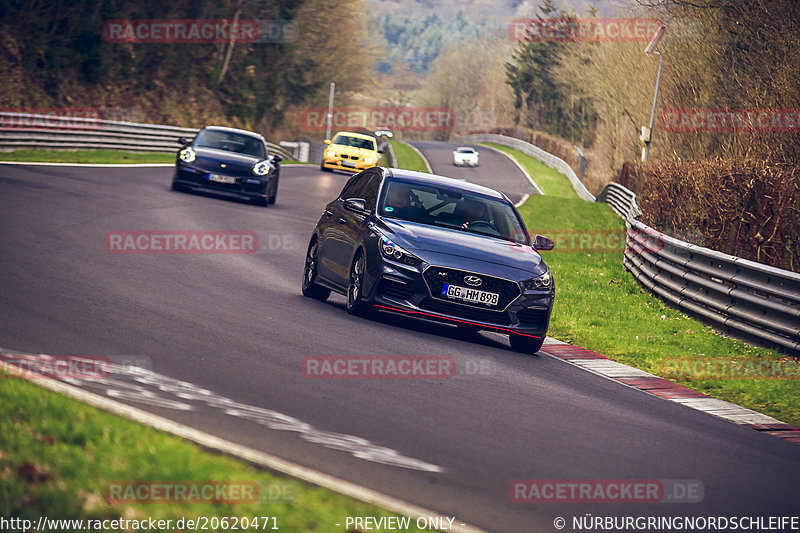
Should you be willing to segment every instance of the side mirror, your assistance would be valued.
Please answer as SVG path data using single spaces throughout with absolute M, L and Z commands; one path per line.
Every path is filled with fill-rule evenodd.
M 276 163 L 278 163 L 283 160 L 283 157 L 277 154 L 274 154 L 272 157 L 272 161 Z
M 555 245 L 554 241 L 542 235 L 537 234 L 534 240 L 533 247 L 538 251 L 548 251 L 554 249 Z
M 183 146 L 185 146 L 190 143 L 186 137 L 181 137 L 178 139 L 178 143 L 182 145 Z
M 366 207 L 366 203 L 364 199 L 358 198 L 350 198 L 345 200 L 344 204 L 344 208 L 348 210 L 356 213 L 362 215 L 368 215 L 369 213 Z
M 377 151 L 378 153 L 383 154 L 384 152 L 383 148 L 379 148 Z
M 331 144 L 331 140 L 329 139 L 325 139 L 323 142 L 327 145 L 330 145 Z

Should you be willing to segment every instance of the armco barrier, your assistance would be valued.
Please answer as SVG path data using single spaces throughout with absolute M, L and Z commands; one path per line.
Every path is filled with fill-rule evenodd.
M 0 111 L 0 150 L 35 149 L 108 149 L 130 151 L 173 152 L 179 148 L 178 137 L 192 138 L 200 129 L 86 118 L 82 119 L 71 119 L 59 116 L 4 111 Z M 292 154 L 275 144 L 267 143 L 269 152 L 291 158 Z
M 476 143 L 489 142 L 504 145 L 518 150 L 530 156 L 548 166 L 567 176 L 579 197 L 588 201 L 595 201 L 595 198 L 587 189 L 577 176 L 571 167 L 563 160 L 527 142 L 515 138 L 497 134 L 490 134 L 475 134 L 462 137 L 456 140 L 457 142 L 466 143 Z
M 597 199 L 607 203 L 626 221 L 627 235 L 624 264 L 637 280 L 650 290 L 682 309 L 703 317 L 726 329 L 752 336 L 795 352 L 800 352 L 800 274 L 772 267 L 681 241 L 661 233 L 634 219 L 641 214 L 633 192 L 616 183 L 610 183 Z

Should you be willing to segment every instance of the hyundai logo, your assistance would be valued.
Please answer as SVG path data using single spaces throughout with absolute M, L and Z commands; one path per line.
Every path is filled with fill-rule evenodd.
M 465 276 L 464 278 L 464 282 L 469 285 L 473 287 L 476 287 L 481 285 L 482 283 L 482 279 L 476 276 Z

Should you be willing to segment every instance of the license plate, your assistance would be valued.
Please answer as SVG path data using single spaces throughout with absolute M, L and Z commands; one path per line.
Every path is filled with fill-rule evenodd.
M 494 306 L 498 305 L 499 298 L 499 294 L 465 287 L 448 284 L 443 285 L 442 295 L 450 298 L 457 299 L 473 303 L 485 304 L 490 306 Z
M 236 178 L 235 177 L 216 174 L 210 173 L 208 176 L 208 180 L 220 183 L 232 184 L 236 182 Z
M 350 161 L 342 160 L 341 162 L 341 166 L 343 166 L 351 168 L 355 168 L 355 163 Z

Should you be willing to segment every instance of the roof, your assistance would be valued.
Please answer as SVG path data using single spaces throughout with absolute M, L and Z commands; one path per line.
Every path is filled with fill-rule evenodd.
M 375 137 L 371 135 L 364 134 L 346 131 L 338 131 L 334 136 L 334 137 L 338 135 L 346 135 L 351 136 L 362 139 L 375 141 Z
M 202 129 L 231 132 L 235 133 L 253 136 L 257 137 L 262 140 L 265 138 L 260 134 L 252 131 L 234 128 L 221 126 L 207 126 Z
M 494 189 L 469 182 L 464 180 L 427 173 L 393 168 L 384 168 L 384 177 L 391 177 L 400 178 L 409 181 L 433 185 L 439 185 L 468 191 L 492 197 L 506 199 L 504 194 Z

